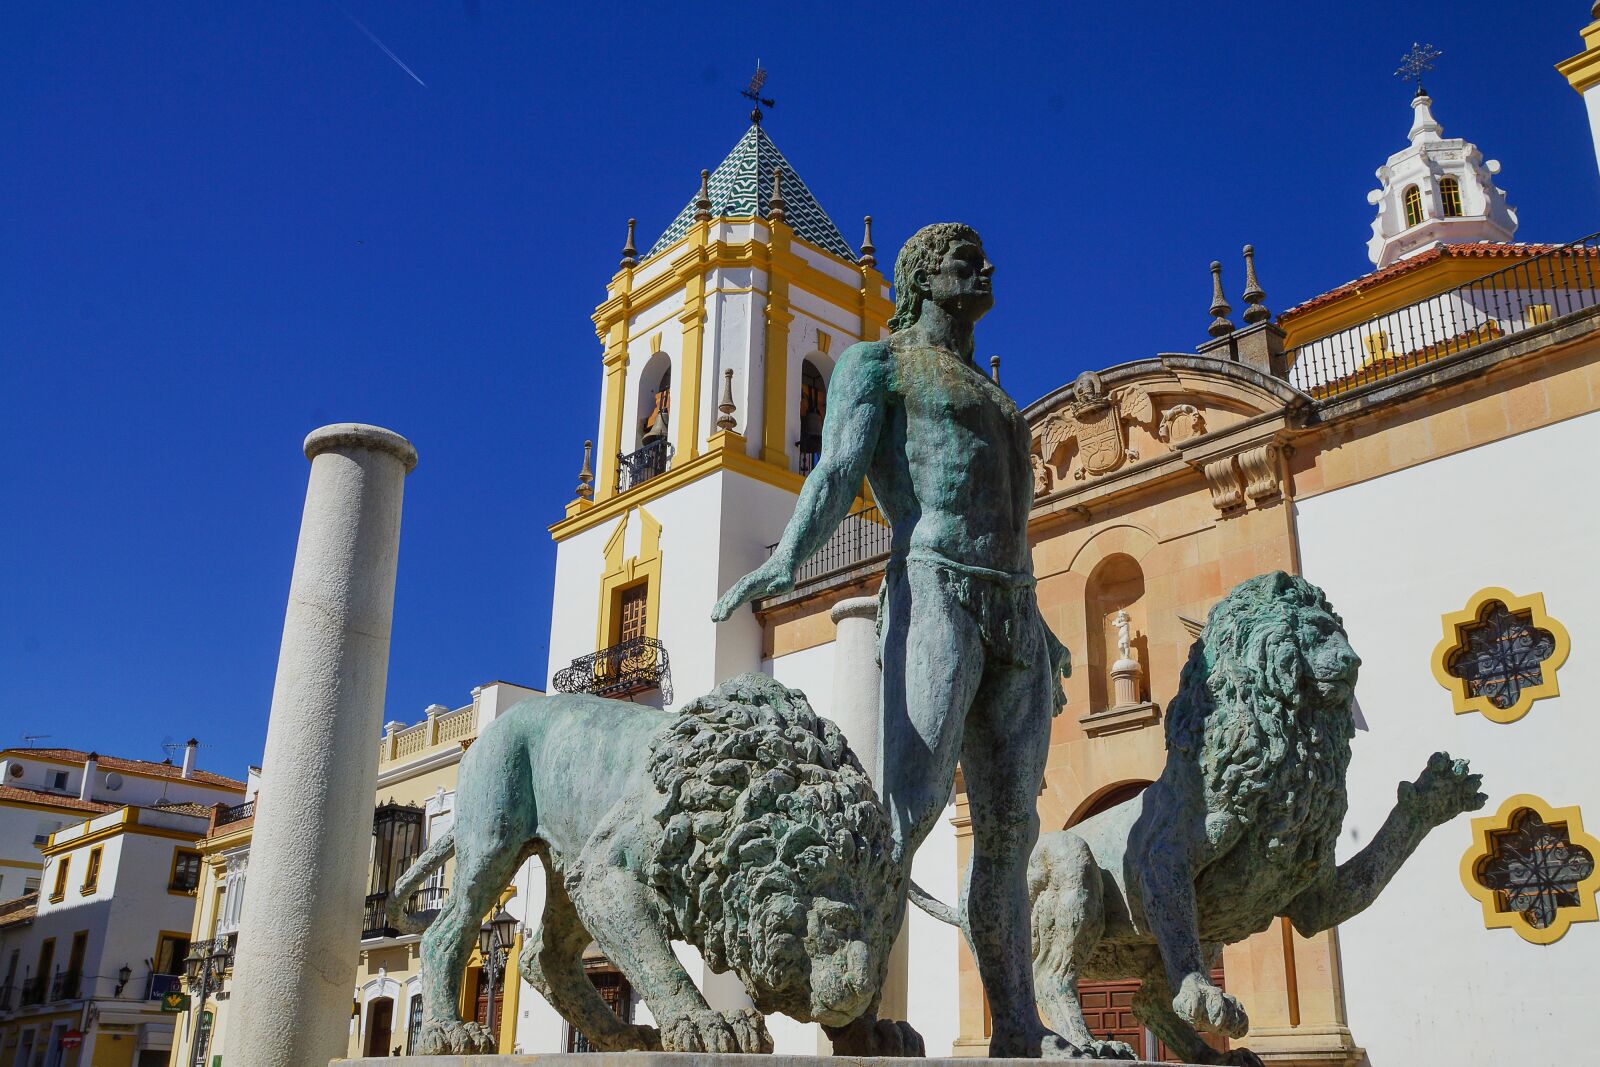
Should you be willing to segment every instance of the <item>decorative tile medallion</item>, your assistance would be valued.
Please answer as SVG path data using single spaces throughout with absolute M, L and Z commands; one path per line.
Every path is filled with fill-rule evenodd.
M 1434 651 L 1432 668 L 1438 682 L 1451 692 L 1455 713 L 1480 712 L 1497 723 L 1511 723 L 1525 715 L 1535 700 L 1560 694 L 1556 674 L 1568 655 L 1570 644 L 1566 629 L 1545 613 L 1542 593 L 1519 597 L 1502 588 L 1490 587 L 1475 593 L 1464 610 L 1443 617 L 1444 637 Z
M 1494 815 L 1473 820 L 1473 844 L 1462 859 L 1461 877 L 1468 891 L 1481 902 L 1487 929 L 1509 928 L 1531 943 L 1546 945 L 1561 939 L 1572 923 L 1597 920 L 1596 892 L 1600 887 L 1600 842 L 1584 831 L 1578 806 L 1555 808 L 1530 793 L 1510 797 Z

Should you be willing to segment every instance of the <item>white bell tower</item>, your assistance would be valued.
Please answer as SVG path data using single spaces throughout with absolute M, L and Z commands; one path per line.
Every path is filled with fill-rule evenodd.
M 1444 244 L 1511 241 L 1518 225 L 1517 213 L 1493 180 L 1501 169 L 1498 160 L 1485 160 L 1476 145 L 1459 138 L 1446 138 L 1432 111 L 1433 101 L 1420 84 L 1411 104 L 1414 114 L 1407 147 L 1394 154 L 1375 172 L 1381 187 L 1368 194 L 1368 201 L 1378 209 L 1368 247 L 1370 260 L 1380 270 L 1399 260 Z

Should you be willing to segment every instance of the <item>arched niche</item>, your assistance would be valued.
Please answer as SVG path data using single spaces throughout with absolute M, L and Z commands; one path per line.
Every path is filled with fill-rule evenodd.
M 818 351 L 814 351 L 801 359 L 797 390 L 795 397 L 798 434 L 795 442 L 798 456 L 798 469 L 801 474 L 808 474 L 820 457 L 822 444 L 821 436 L 822 424 L 826 414 L 828 386 L 833 368 L 832 359 Z
M 1090 706 L 1092 712 L 1104 711 L 1113 705 L 1110 669 L 1119 656 L 1118 637 L 1115 620 L 1120 611 L 1127 611 L 1130 618 L 1130 654 L 1141 666 L 1139 700 L 1148 701 L 1150 672 L 1148 630 L 1144 612 L 1145 578 L 1139 563 L 1134 557 L 1123 552 L 1113 552 L 1100 559 L 1091 572 L 1085 588 L 1085 628 Z
M 635 400 L 635 439 L 639 448 L 655 439 L 666 440 L 671 422 L 672 361 L 664 352 L 656 352 L 649 357 L 641 371 L 638 381 L 638 394 Z
M 1142 793 L 1152 782 L 1148 779 L 1139 778 L 1120 781 L 1108 784 L 1098 789 L 1083 800 L 1066 822 L 1064 828 L 1070 828 L 1083 822 Z

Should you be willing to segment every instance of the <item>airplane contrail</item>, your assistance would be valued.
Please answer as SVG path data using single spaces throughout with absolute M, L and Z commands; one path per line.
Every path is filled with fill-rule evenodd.
M 426 83 L 382 41 L 366 27 L 363 23 L 347 10 L 340 6 L 340 11 L 346 15 L 347 19 L 378 47 L 398 66 L 422 87 L 427 88 Z

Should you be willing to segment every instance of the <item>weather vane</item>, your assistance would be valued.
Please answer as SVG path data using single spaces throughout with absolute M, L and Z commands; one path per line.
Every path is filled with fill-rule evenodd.
M 759 125 L 763 117 L 762 107 L 775 108 L 775 100 L 768 98 L 764 98 L 760 94 L 767 78 L 767 71 L 763 69 L 758 57 L 755 71 L 747 89 L 741 91 L 741 95 L 755 102 L 756 106 L 751 111 L 751 121 Z
M 1415 80 L 1418 86 L 1417 95 L 1426 95 L 1422 82 L 1423 74 L 1434 69 L 1434 62 L 1443 54 L 1430 44 L 1414 43 L 1411 52 L 1402 57 L 1401 65 L 1395 72 L 1395 76 L 1407 81 Z

